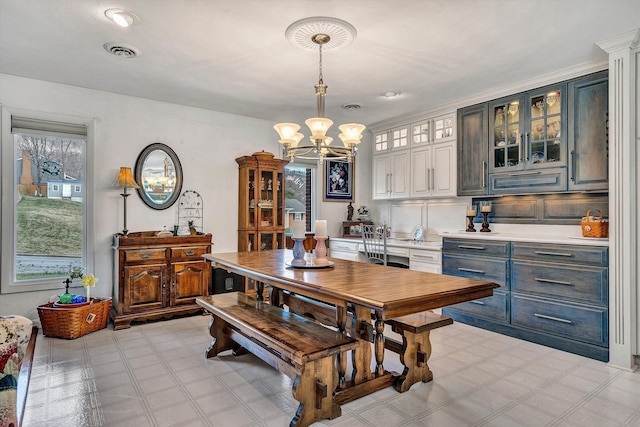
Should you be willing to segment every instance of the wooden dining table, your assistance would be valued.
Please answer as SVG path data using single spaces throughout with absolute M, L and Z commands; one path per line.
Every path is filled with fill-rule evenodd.
M 258 300 L 262 298 L 262 291 L 264 284 L 335 307 L 335 326 L 345 334 L 373 329 L 376 367 L 372 370 L 372 353 L 369 341 L 362 339 L 362 344 L 352 355 L 352 376 L 348 382 L 345 377 L 347 366 L 347 354 L 340 355 L 337 360 L 339 383 L 335 398 L 342 404 L 394 384 L 394 373 L 384 370 L 385 341 L 384 332 L 384 320 L 490 296 L 498 285 L 492 282 L 438 274 L 429 273 L 333 258 L 329 258 L 330 265 L 325 267 L 301 268 L 288 265 L 293 257 L 291 250 L 278 250 L 204 254 L 204 258 L 212 262 L 215 266 L 254 280 L 258 286 Z M 355 322 L 348 332 L 346 323 L 350 315 Z

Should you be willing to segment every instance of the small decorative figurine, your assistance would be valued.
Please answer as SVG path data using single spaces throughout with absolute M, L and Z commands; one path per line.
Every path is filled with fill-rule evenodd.
M 352 221 L 354 212 L 354 209 L 351 202 L 349 202 L 347 209 L 347 221 Z

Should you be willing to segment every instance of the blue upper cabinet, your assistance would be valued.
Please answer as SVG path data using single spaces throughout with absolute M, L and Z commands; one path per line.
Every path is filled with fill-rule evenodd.
M 553 192 L 592 191 L 606 191 L 608 187 L 607 114 L 608 106 L 608 81 L 606 71 L 516 94 L 458 111 L 458 165 L 458 196 L 469 196 L 548 193 Z
M 566 190 L 567 143 L 566 134 L 566 84 L 561 83 L 494 101 L 489 104 L 489 190 L 491 194 L 533 193 Z
M 568 189 L 572 191 L 601 190 L 607 191 L 608 187 L 608 72 L 604 71 L 587 76 L 569 83 L 568 88 L 569 107 L 568 116 L 569 128 L 568 126 L 569 174 Z

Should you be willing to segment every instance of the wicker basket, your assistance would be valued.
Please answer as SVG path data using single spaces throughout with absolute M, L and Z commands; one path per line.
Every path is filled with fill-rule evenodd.
M 51 337 L 70 339 L 74 339 L 79 337 L 106 327 L 108 322 L 111 305 L 112 301 L 111 298 L 92 298 L 90 304 L 80 307 L 66 308 L 68 307 L 54 307 L 52 302 L 37 307 L 44 335 Z
M 608 220 L 604 220 L 602 216 L 602 212 L 599 210 L 596 211 L 599 213 L 599 217 L 591 216 L 591 210 L 588 210 L 585 217 L 583 217 L 581 221 L 581 225 L 582 233 L 583 237 L 602 238 L 608 237 Z

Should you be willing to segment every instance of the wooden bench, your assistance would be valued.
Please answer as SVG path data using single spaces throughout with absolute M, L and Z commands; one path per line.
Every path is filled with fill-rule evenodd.
M 196 302 L 213 316 L 208 328 L 214 340 L 206 352 L 207 359 L 227 350 L 234 350 L 234 353 L 242 347 L 294 380 L 292 390 L 293 396 L 300 404 L 290 424 L 292 426 L 307 426 L 320 419 L 332 419 L 341 415 L 341 408 L 335 401 L 333 395 L 338 382 L 338 373 L 335 367 L 335 356 L 358 347 L 357 340 L 323 326 L 315 322 L 272 305 L 263 303 L 242 293 L 236 292 L 196 298 Z
M 414 384 L 420 381 L 427 382 L 433 380 L 433 375 L 428 366 L 428 359 L 431 353 L 430 331 L 453 323 L 452 318 L 427 311 L 386 320 L 394 332 L 402 335 L 402 343 L 386 335 L 385 340 L 385 349 L 398 354 L 404 367 L 403 371 L 394 382 L 394 387 L 400 392 L 405 392 Z M 336 326 L 335 306 L 287 292 L 280 291 L 276 298 L 281 303 L 287 305 L 289 310 L 300 315 L 314 319 L 326 325 Z M 353 336 L 370 342 L 374 342 L 374 330 L 373 323 L 364 322 L 355 330 L 355 322 L 353 322 L 353 315 L 349 314 L 347 324 L 351 326 L 349 333 Z

